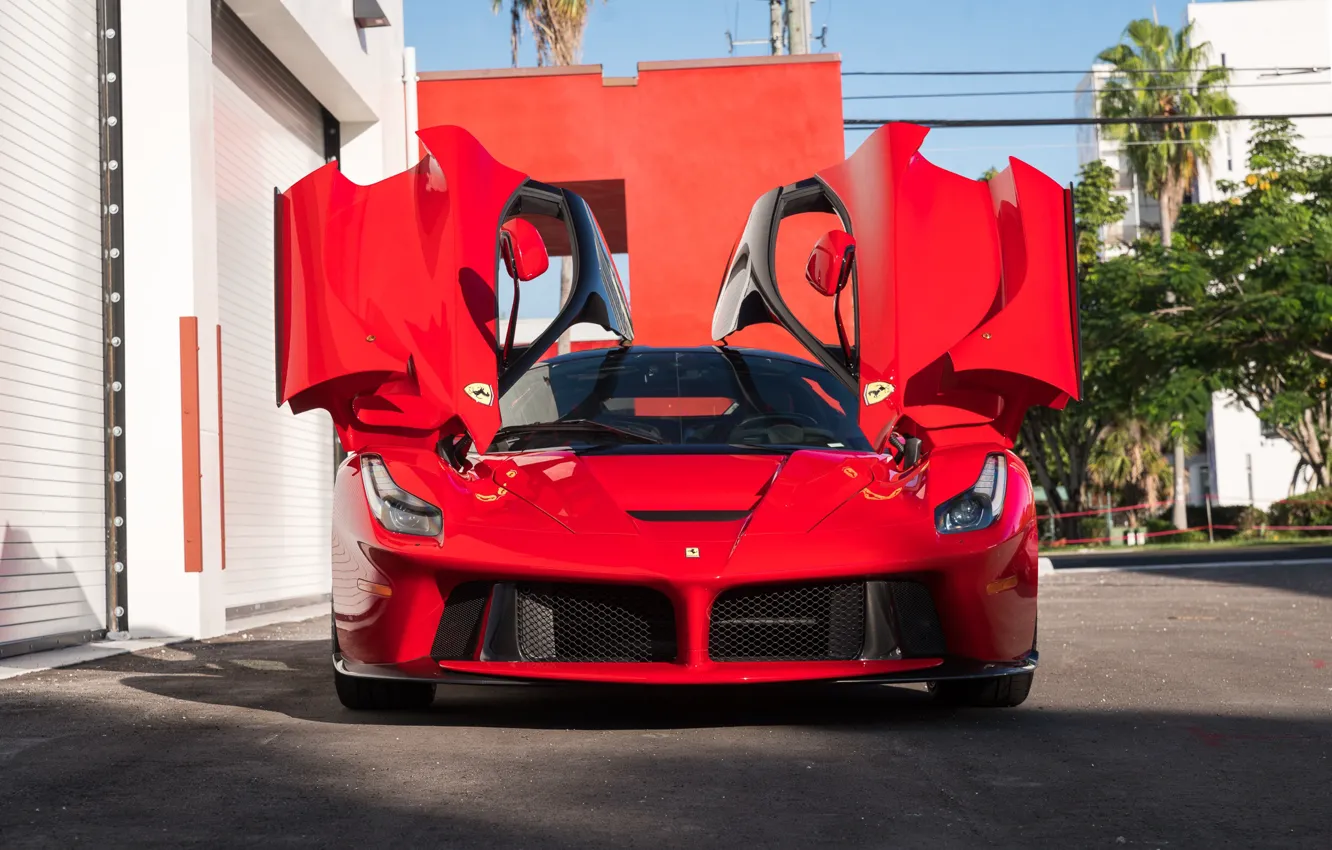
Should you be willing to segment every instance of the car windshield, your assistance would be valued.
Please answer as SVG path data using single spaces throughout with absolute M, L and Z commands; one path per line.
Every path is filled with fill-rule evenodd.
M 559 447 L 648 450 L 662 446 L 786 452 L 804 448 L 865 451 L 871 450 L 855 419 L 856 397 L 825 370 L 815 364 L 763 353 L 713 349 L 668 350 L 627 348 L 582 355 L 539 364 L 523 375 L 500 399 L 502 426 L 490 451 L 522 451 Z

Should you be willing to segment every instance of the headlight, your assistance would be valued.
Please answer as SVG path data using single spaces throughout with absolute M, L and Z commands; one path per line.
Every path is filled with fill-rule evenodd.
M 954 533 L 984 529 L 994 523 L 1001 515 L 1005 498 L 1007 466 L 1006 456 L 1002 454 L 992 454 L 987 456 L 978 479 L 969 490 L 945 502 L 936 509 L 936 525 L 939 533 Z
M 393 481 L 381 457 L 377 455 L 361 455 L 360 460 L 361 475 L 368 504 L 372 512 L 384 528 L 393 532 L 428 537 L 441 537 L 443 532 L 442 514 L 440 509 L 403 490 Z

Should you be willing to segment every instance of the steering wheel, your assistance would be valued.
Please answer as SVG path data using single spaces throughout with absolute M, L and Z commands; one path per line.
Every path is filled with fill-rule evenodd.
M 817 420 L 811 416 L 799 413 L 775 413 L 752 416 L 742 421 L 733 428 L 729 438 L 729 442 L 745 442 L 744 437 L 762 435 L 767 438 L 768 443 L 784 444 L 803 442 L 806 426 L 818 426 Z M 798 427 L 801 432 L 792 439 L 784 439 L 785 435 L 778 433 L 778 429 L 785 430 Z

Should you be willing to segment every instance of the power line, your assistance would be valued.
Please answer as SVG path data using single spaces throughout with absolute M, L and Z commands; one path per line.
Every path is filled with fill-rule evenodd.
M 947 152 L 993 151 L 1005 151 L 1039 149 L 1076 149 L 1084 146 L 1079 143 L 1020 143 L 997 145 L 976 145 L 937 147 L 929 145 L 922 148 L 922 153 L 929 154 Z M 1108 140 L 1109 144 L 1117 147 L 1154 145 L 1159 144 L 1193 144 L 1193 140 L 1164 139 L 1156 141 L 1142 141 L 1130 142 L 1114 140 Z M 1302 140 L 1319 139 L 1332 139 L 1332 135 L 1326 134 L 1301 135 Z
M 1332 112 L 1309 113 L 1248 115 L 1225 116 L 1221 115 L 1187 116 L 1103 117 L 966 119 L 872 119 L 844 118 L 844 129 L 872 129 L 888 123 L 908 123 L 937 128 L 969 128 L 1037 126 L 1099 126 L 1141 124 L 1151 125 L 1205 123 L 1235 121 L 1332 118 Z
M 1189 73 L 1196 73 L 1201 69 L 1156 69 L 1126 70 L 1111 68 L 1083 68 L 1062 70 L 1054 69 L 1026 70 L 947 70 L 925 71 L 843 71 L 841 76 L 880 76 L 903 77 L 934 76 L 1026 76 L 1099 74 L 1112 76 L 1117 75 Z M 1239 67 L 1219 66 L 1236 73 L 1267 72 L 1277 75 L 1312 74 L 1332 70 L 1332 66 L 1314 65 Z
M 918 93 L 844 96 L 843 101 L 856 100 L 913 99 L 937 98 L 981 97 L 1071 94 L 1081 94 L 1085 93 L 1100 94 L 1108 89 L 1084 89 L 989 91 L 946 92 L 942 93 Z M 1236 88 L 1263 87 L 1324 86 L 1332 85 L 1332 80 L 1308 82 L 1286 82 L 1231 84 L 1224 88 Z M 1137 92 L 1166 91 L 1176 91 L 1192 88 L 1186 85 L 1163 85 L 1116 89 L 1114 91 Z

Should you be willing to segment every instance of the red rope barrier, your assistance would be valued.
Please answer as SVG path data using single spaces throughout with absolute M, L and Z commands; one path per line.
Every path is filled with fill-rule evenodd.
M 1332 525 L 1313 525 L 1305 526 L 1283 525 L 1265 525 L 1256 527 L 1269 531 L 1291 531 L 1295 530 L 1310 531 L 1332 531 Z M 1053 547 L 1060 547 L 1073 544 L 1100 543 L 1110 542 L 1113 538 L 1107 537 L 1094 537 L 1092 538 L 1062 539 L 1053 541 L 1046 545 Z M 1174 529 L 1151 532 L 1147 532 L 1142 535 L 1148 538 L 1176 535 L 1194 531 L 1206 531 L 1209 526 L 1204 525 L 1183 529 Z M 1214 530 L 1239 530 L 1239 526 L 1233 525 L 1215 524 L 1210 527 Z
M 1173 504 L 1173 502 L 1150 502 L 1127 506 L 1096 509 L 1085 511 L 1037 515 L 1036 520 L 1048 520 L 1052 516 L 1056 518 L 1086 516 L 1094 516 L 1142 509 L 1144 508 L 1159 507 Z

